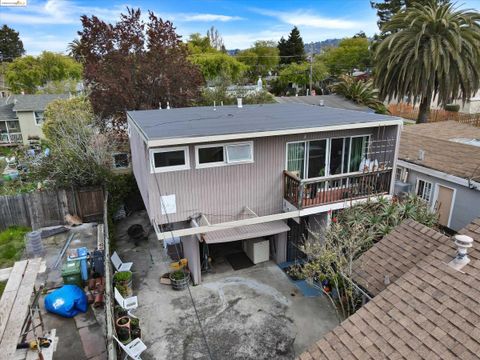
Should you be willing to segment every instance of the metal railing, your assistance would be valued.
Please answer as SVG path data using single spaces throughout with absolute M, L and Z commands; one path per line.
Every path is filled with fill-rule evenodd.
M 333 175 L 335 176 L 307 179 L 301 179 L 288 171 L 284 171 L 284 198 L 293 205 L 299 209 L 303 208 L 368 197 L 374 195 L 389 194 L 392 175 L 392 168 L 387 169 L 379 170 L 362 173 Z

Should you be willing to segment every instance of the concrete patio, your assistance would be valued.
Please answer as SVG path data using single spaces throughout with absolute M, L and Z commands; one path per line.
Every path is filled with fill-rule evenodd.
M 338 324 L 334 310 L 326 297 L 307 298 L 302 295 L 279 267 L 271 261 L 245 269 L 236 271 L 225 269 L 218 273 L 205 275 L 201 285 L 190 288 L 210 349 L 214 359 L 292 359 L 306 349 L 313 342 Z M 170 260 L 154 233 L 150 231 L 149 240 L 143 242 L 137 247 L 129 241 L 126 231 L 131 224 L 140 223 L 145 229 L 149 229 L 148 218 L 145 212 L 133 214 L 116 225 L 116 248 L 123 260 L 134 262 L 134 293 L 138 296 L 139 306 L 135 313 L 140 319 L 143 340 L 149 348 L 142 354 L 142 359 L 208 359 L 208 354 L 188 291 L 176 292 L 170 286 L 160 284 L 159 279 L 162 274 L 168 271 Z

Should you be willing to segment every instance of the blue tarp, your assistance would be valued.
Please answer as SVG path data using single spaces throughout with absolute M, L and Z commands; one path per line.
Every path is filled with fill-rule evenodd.
M 80 312 L 86 312 L 88 307 L 87 299 L 86 295 L 82 289 L 75 285 L 64 285 L 64 286 L 54 291 L 46 296 L 44 301 L 46 310 L 64 317 L 70 318 L 75 316 Z

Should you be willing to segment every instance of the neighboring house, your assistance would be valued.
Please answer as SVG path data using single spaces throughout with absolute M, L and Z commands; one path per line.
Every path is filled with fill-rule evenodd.
M 4 102 L 0 104 L 0 143 L 22 143 L 22 136 L 18 119 L 16 114 L 13 110 L 14 104 L 12 103 L 6 103 Z
M 480 217 L 459 232 L 473 238 L 473 247 L 468 250 L 469 263 L 457 271 L 448 264 L 457 256 L 457 250 L 452 239 L 413 221 L 403 224 L 361 256 L 356 265 L 360 263 L 367 264 L 362 270 L 367 273 L 353 278 L 363 284 L 374 284 L 371 289 L 376 296 L 356 312 L 314 344 L 304 353 L 299 356 L 300 360 L 344 359 L 477 359 L 480 352 Z M 384 284 L 384 278 L 388 274 L 392 275 L 389 286 Z M 394 244 L 385 244 L 394 240 Z
M 266 260 L 270 258 L 278 263 L 294 260 L 303 256 L 298 246 L 308 229 L 328 222 L 330 211 L 347 207 L 357 202 L 393 193 L 393 178 L 400 132 L 403 123 L 401 119 L 377 114 L 301 104 L 270 104 L 266 105 L 185 108 L 166 110 L 131 111 L 127 113 L 133 169 L 146 208 L 159 240 L 169 241 L 180 238 L 195 284 L 201 281 L 201 259 L 208 259 L 209 249 L 223 243 L 242 241 L 243 248 L 252 258 L 252 242 Z
M 413 192 L 429 203 L 434 211 L 438 212 L 440 224 L 456 231 L 462 228 L 480 214 L 480 129 L 453 121 L 404 126 L 402 134 L 396 178 L 396 194 L 407 191 Z
M 71 95 L 65 94 L 39 94 L 37 95 L 13 95 L 13 101 L 14 105 L 13 109 L 16 113 L 19 123 L 24 144 L 29 144 L 29 139 L 41 139 L 45 137 L 42 131 L 42 125 L 44 121 L 44 111 L 47 105 L 54 100 L 59 99 L 67 99 Z

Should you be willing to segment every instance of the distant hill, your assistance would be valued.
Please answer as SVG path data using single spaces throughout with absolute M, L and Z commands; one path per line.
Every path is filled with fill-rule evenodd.
M 327 40 L 316 42 L 313 43 L 313 53 L 316 54 L 321 53 L 325 48 L 333 46 L 338 46 L 339 42 L 343 39 L 327 39 Z M 306 43 L 304 47 L 306 55 L 307 54 L 311 52 L 312 44 L 310 43 Z
M 313 53 L 316 54 L 320 53 L 323 49 L 332 46 L 338 46 L 339 42 L 343 39 L 327 39 L 327 40 L 316 42 L 313 43 Z M 233 49 L 229 50 L 226 50 L 228 54 L 232 56 L 236 55 L 239 51 L 242 51 L 239 49 Z M 307 43 L 304 47 L 306 55 L 307 54 L 311 52 L 311 43 Z

